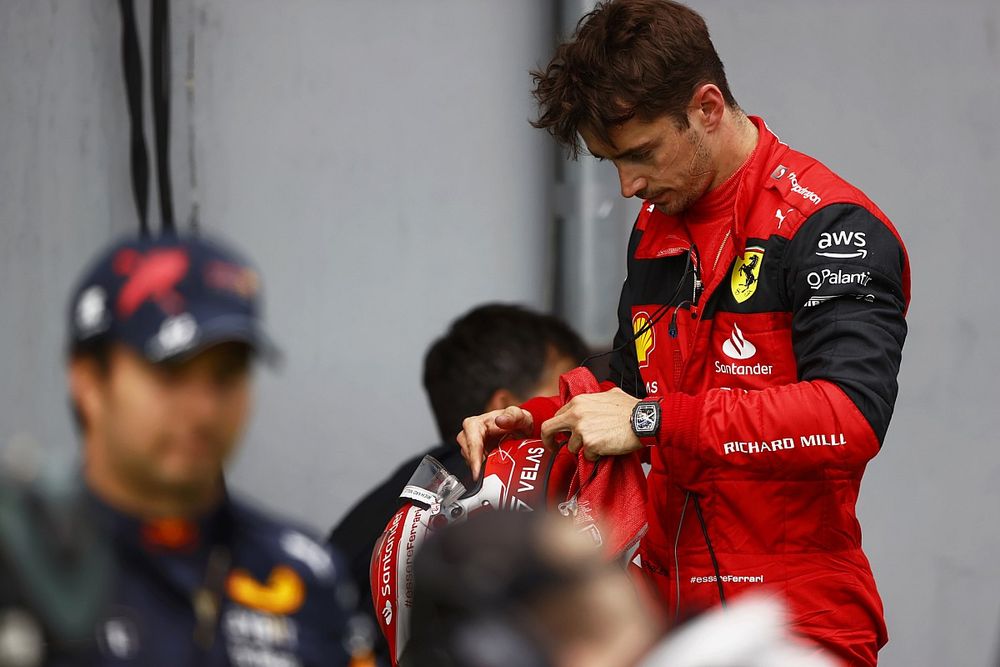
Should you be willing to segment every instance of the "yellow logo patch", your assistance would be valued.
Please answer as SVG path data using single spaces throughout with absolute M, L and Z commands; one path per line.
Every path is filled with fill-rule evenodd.
M 731 278 L 731 290 L 736 302 L 742 303 L 749 299 L 756 291 L 759 281 L 759 276 L 764 254 L 764 249 L 760 247 L 747 247 L 743 256 L 736 259 Z
M 655 340 L 652 326 L 649 326 L 649 314 L 643 311 L 635 313 L 632 321 L 635 338 L 635 347 L 639 369 L 648 367 L 649 363 L 649 353 L 655 348 Z
M 305 598 L 305 585 L 301 578 L 292 568 L 282 565 L 274 567 L 266 583 L 259 583 L 248 571 L 241 569 L 234 570 L 229 576 L 227 582 L 227 593 L 232 600 L 249 608 L 277 615 L 285 615 L 293 613 L 301 607 Z

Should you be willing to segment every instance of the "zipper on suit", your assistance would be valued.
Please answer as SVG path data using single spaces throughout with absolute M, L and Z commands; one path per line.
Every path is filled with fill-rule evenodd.
M 701 324 L 699 301 L 704 292 L 705 286 L 700 279 L 701 274 L 700 253 L 696 253 L 693 262 L 695 277 L 695 283 L 691 308 L 691 317 L 696 320 L 690 339 L 690 345 L 697 346 L 698 335 Z M 717 268 L 722 255 L 731 237 L 732 230 L 728 229 L 718 249 L 712 265 L 712 279 L 714 283 L 713 290 L 718 287 L 721 280 L 717 278 Z M 681 388 L 681 381 L 685 374 L 687 362 L 692 355 L 688 355 L 678 373 L 675 365 L 675 386 L 679 391 Z

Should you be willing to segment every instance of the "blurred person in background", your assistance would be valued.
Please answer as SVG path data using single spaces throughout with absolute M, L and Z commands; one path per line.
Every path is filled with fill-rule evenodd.
M 678 622 L 748 592 L 778 592 L 787 597 L 794 631 L 828 648 L 849 664 L 874 665 L 887 637 L 882 604 L 864 551 L 855 508 L 863 472 L 883 443 L 896 398 L 910 287 L 908 257 L 894 226 L 871 200 L 816 160 L 784 145 L 758 117 L 748 116 L 736 102 L 702 16 L 685 6 L 668 0 L 610 0 L 587 14 L 545 68 L 533 73 L 540 114 L 534 125 L 551 133 L 576 158 L 582 151 L 615 164 L 623 196 L 644 200 L 628 245 L 628 273 L 619 304 L 610 378 L 604 392 L 577 396 L 567 403 L 545 398 L 467 419 L 458 439 L 477 478 L 486 452 L 505 433 L 540 436 L 552 447 L 558 434 L 589 459 L 645 452 L 651 462 L 646 509 L 649 528 L 640 548 L 641 565 L 672 619 Z
M 414 566 L 414 587 L 410 637 L 400 662 L 401 667 L 622 667 L 634 666 L 662 634 L 660 619 L 650 604 L 640 596 L 620 564 L 609 562 L 591 538 L 574 529 L 571 522 L 558 515 L 544 512 L 483 512 L 431 535 L 418 551 Z
M 371 604 L 369 566 L 376 541 L 401 505 L 399 494 L 425 455 L 432 456 L 471 489 L 469 469 L 453 439 L 464 418 L 470 414 L 517 405 L 532 397 L 557 393 L 559 376 L 578 365 L 587 356 L 587 347 L 581 338 L 561 319 L 512 304 L 491 303 L 476 307 L 455 320 L 444 335 L 431 345 L 424 358 L 423 381 L 442 443 L 405 461 L 390 476 L 361 499 L 332 530 L 329 540 L 345 558 L 359 593 L 359 607 L 376 620 Z M 380 664 L 390 664 L 383 637 L 378 633 L 376 651 Z
M 98 627 L 93 664 L 158 666 L 201 665 L 347 665 L 354 635 L 349 626 L 353 596 L 330 552 L 293 524 L 272 518 L 230 495 L 222 471 L 239 443 L 251 412 L 251 369 L 257 359 L 274 353 L 261 328 L 258 275 L 241 257 L 222 244 L 191 236 L 165 236 L 125 239 L 104 250 L 83 276 L 70 301 L 69 390 L 82 438 L 83 476 L 101 526 L 114 549 L 118 568 L 108 611 Z

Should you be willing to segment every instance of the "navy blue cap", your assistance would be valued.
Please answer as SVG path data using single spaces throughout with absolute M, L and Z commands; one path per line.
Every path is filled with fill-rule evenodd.
M 218 343 L 235 341 L 247 343 L 265 358 L 275 359 L 276 350 L 262 329 L 259 298 L 260 284 L 258 273 L 239 255 L 221 243 L 196 236 L 172 234 L 147 238 L 125 237 L 104 250 L 85 273 L 72 295 L 69 316 L 70 344 L 76 345 L 105 340 L 125 343 L 153 363 L 157 363 L 185 357 Z

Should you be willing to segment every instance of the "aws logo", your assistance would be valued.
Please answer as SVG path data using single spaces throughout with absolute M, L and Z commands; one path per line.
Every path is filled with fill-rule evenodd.
M 822 233 L 818 242 L 816 255 L 836 259 L 867 258 L 867 253 L 865 232 L 842 231 L 826 232 Z
M 764 253 L 764 247 L 747 247 L 743 256 L 736 259 L 731 278 L 731 291 L 737 303 L 743 303 L 753 296 L 759 283 L 759 275 Z
M 650 323 L 648 312 L 640 311 L 633 316 L 632 322 L 635 339 L 635 347 L 638 364 L 639 369 L 645 368 L 649 366 L 649 356 L 655 347 L 655 338 L 653 328 Z
M 290 567 L 283 565 L 273 567 L 270 575 L 265 583 L 258 582 L 248 571 L 241 569 L 234 570 L 229 576 L 226 584 L 228 596 L 234 601 L 249 608 L 277 615 L 285 615 L 294 613 L 301 607 L 305 599 L 305 585 L 298 573 Z

